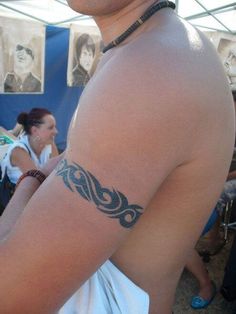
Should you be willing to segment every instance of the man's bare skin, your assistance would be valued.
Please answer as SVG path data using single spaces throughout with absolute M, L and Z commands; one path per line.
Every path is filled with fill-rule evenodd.
M 121 45 L 107 52 L 103 57 L 95 74 L 84 91 L 77 111 L 71 124 L 65 156 L 56 169 L 32 197 L 15 227 L 0 247 L 0 298 L 4 313 L 45 314 L 57 311 L 74 291 L 80 287 L 105 260 L 111 257 L 111 261 L 135 283 L 150 295 L 150 314 L 171 314 L 176 285 L 189 253 L 194 246 L 216 202 L 226 178 L 232 154 L 234 139 L 234 118 L 233 103 L 223 68 L 219 62 L 214 49 L 204 36 L 178 17 L 171 9 L 162 9 L 146 22 Z M 106 44 L 118 36 L 144 12 L 154 1 L 134 0 L 115 1 L 71 0 L 70 5 L 81 13 L 94 14 Z M 118 195 L 125 209 L 123 213 L 119 205 L 111 210 L 112 215 L 102 209 L 114 204 Z M 18 188 L 23 189 L 32 184 L 33 178 L 26 178 Z M 133 208 L 134 217 L 128 214 L 129 207 Z M 102 203 L 99 193 L 106 196 Z M 82 182 L 77 179 L 85 178 Z

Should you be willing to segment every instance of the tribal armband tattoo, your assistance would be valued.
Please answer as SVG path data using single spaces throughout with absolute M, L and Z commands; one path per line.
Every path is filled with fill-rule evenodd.
M 93 203 L 99 211 L 103 212 L 110 218 L 118 219 L 121 225 L 126 228 L 131 228 L 137 221 L 144 211 L 142 207 L 136 204 L 129 204 L 126 196 L 120 192 L 114 189 L 109 190 L 108 188 L 102 187 L 98 180 L 89 172 L 84 169 L 79 165 L 75 163 L 69 164 L 64 158 L 59 164 L 57 168 L 56 175 L 62 177 L 63 181 L 67 188 L 71 190 L 72 192 L 76 191 L 86 200 Z

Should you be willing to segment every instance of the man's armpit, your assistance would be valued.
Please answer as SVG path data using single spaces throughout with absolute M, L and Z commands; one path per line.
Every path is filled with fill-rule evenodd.
M 98 210 L 106 214 L 109 218 L 118 219 L 121 226 L 127 228 L 131 228 L 137 221 L 144 211 L 142 207 L 136 204 L 129 204 L 126 196 L 120 192 L 114 189 L 110 190 L 106 187 L 102 187 L 98 180 L 89 172 L 84 169 L 79 165 L 73 162 L 70 165 L 65 158 L 59 164 L 56 170 L 56 175 L 62 177 L 64 183 L 68 189 L 73 192 L 77 191 L 84 199 L 94 204 Z

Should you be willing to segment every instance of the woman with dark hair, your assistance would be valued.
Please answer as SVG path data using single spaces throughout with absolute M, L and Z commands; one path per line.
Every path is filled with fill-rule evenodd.
M 85 33 L 78 37 L 78 38 L 76 42 L 76 61 L 77 63 L 75 67 L 72 71 L 72 77 L 73 75 L 72 84 L 74 86 L 84 86 L 89 81 L 90 77 L 90 72 L 93 64 L 95 53 L 95 45 L 92 37 L 88 34 Z
M 55 119 L 51 112 L 43 108 L 33 108 L 29 113 L 23 112 L 18 115 L 16 122 L 23 126 L 24 133 L 12 144 L 10 146 L 4 158 L 1 163 L 1 166 L 3 175 L 7 172 L 8 177 L 13 184 L 15 185 L 21 174 L 31 169 L 40 168 L 45 165 L 49 158 L 58 155 L 58 152 L 55 145 L 54 140 L 55 135 L 57 134 L 56 123 Z

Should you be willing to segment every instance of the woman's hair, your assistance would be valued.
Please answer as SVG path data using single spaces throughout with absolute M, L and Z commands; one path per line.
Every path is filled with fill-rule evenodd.
M 78 63 L 80 58 L 82 47 L 85 46 L 87 50 L 92 50 L 93 56 L 95 55 L 95 46 L 94 42 L 92 38 L 89 34 L 85 33 L 78 37 L 78 38 L 76 42 L 76 55 L 77 61 Z
M 43 123 L 43 118 L 47 115 L 52 115 L 52 113 L 48 110 L 44 108 L 33 108 L 29 113 L 23 112 L 19 114 L 17 118 L 17 122 L 22 125 L 24 130 L 26 134 L 31 134 L 31 128 L 34 126 L 38 126 Z

